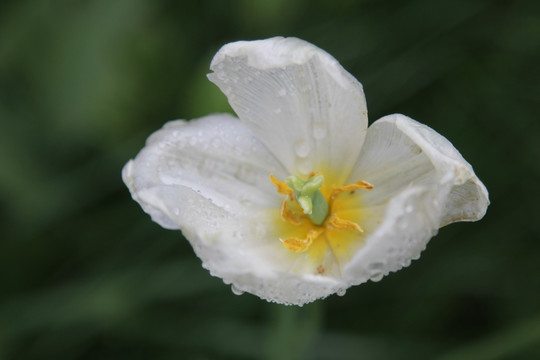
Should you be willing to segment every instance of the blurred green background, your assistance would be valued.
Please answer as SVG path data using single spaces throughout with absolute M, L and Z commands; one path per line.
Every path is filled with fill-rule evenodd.
M 391 0 L 207 1 L 60 1 L 1 1 L 0 7 L 0 359 L 540 359 L 540 243 L 539 224 L 540 102 L 540 1 Z M 381 281 L 351 288 L 344 297 L 335 296 L 300 308 L 269 304 L 249 294 L 235 296 L 227 286 L 204 270 L 181 233 L 160 229 L 132 200 L 120 177 L 121 167 L 141 149 L 147 136 L 169 119 L 198 117 L 213 112 L 230 111 L 224 96 L 205 78 L 213 54 L 226 42 L 270 37 L 277 35 L 301 37 L 328 51 L 365 86 L 371 122 L 384 115 L 400 111 L 446 135 L 472 165 L 489 190 L 492 204 L 482 222 L 457 224 L 441 229 L 418 261 Z

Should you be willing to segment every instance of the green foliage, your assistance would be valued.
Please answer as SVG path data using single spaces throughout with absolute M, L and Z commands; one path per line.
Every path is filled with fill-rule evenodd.
M 537 260 L 540 250 L 538 216 L 540 85 L 540 7 L 536 1 L 430 1 L 342 1 L 153 1 L 131 0 L 106 1 L 26 0 L 0 3 L 0 359 L 525 359 L 540 358 L 540 277 Z M 441 229 L 422 256 L 408 268 L 381 281 L 351 288 L 345 297 L 334 296 L 299 309 L 269 304 L 251 295 L 236 296 L 220 281 L 205 271 L 180 232 L 165 231 L 152 222 L 131 199 L 120 177 L 121 166 L 143 146 L 146 137 L 168 120 L 231 111 L 224 96 L 206 78 L 209 62 L 219 47 L 229 41 L 270 37 L 275 35 L 296 36 L 312 42 L 336 57 L 365 87 L 371 120 L 398 111 L 431 126 L 454 143 L 489 189 L 492 203 L 484 220 L 474 224 L 457 224 Z

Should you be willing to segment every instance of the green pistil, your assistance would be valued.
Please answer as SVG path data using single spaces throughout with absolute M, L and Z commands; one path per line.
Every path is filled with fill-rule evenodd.
M 324 181 L 324 176 L 317 174 L 305 181 L 296 176 L 291 176 L 284 180 L 291 189 L 294 189 L 296 200 L 310 220 L 316 225 L 318 226 L 323 224 L 328 214 L 328 204 L 322 193 L 319 190 Z

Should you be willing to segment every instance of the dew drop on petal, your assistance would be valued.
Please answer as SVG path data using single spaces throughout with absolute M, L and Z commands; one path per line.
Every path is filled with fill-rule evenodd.
M 336 294 L 339 296 L 344 296 L 346 293 L 346 289 L 341 289 L 339 290 L 338 290 Z
M 298 140 L 294 145 L 295 152 L 297 156 L 303 158 L 307 157 L 310 151 L 310 147 L 307 141 L 305 140 Z
M 173 214 L 177 216 L 181 213 L 180 212 L 179 208 L 174 208 L 173 213 L 175 213 Z
M 242 205 L 247 207 L 252 206 L 252 202 L 249 200 L 240 200 L 240 202 Z
M 232 294 L 238 295 L 242 295 L 244 292 L 243 291 L 239 289 L 233 284 L 232 286 L 231 284 L 231 291 L 234 293 Z
M 380 262 L 373 262 L 368 265 L 368 269 L 374 272 L 380 272 L 384 267 L 384 263 Z
M 370 280 L 374 282 L 377 282 L 381 280 L 384 276 L 384 274 L 382 273 L 377 273 L 372 275 L 371 274 Z
M 406 230 L 408 226 L 408 224 L 407 223 L 402 220 L 404 219 L 400 219 L 398 226 L 400 230 Z
M 320 140 L 326 137 L 327 135 L 327 129 L 324 123 L 320 122 L 315 122 L 313 125 L 313 135 L 315 139 Z
M 402 266 L 405 267 L 406 267 L 410 266 L 411 262 L 411 259 L 406 259 L 402 262 Z
M 302 174 L 304 175 L 308 175 L 312 170 L 313 168 L 312 164 L 310 160 L 305 158 L 297 158 L 296 165 L 297 170 Z

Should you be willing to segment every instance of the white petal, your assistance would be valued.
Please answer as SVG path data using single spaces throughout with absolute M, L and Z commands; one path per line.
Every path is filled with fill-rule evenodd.
M 160 130 L 150 136 L 145 147 L 134 160 L 128 163 L 123 171 L 123 178 L 136 200 L 140 201 L 140 193 L 156 186 L 171 188 L 178 186 L 185 186 L 203 194 L 217 205 L 224 208 L 235 206 L 240 207 L 250 203 L 260 206 L 279 206 L 280 198 L 275 194 L 275 189 L 268 179 L 270 173 L 283 177 L 287 174 L 280 164 L 239 120 L 230 115 L 220 114 L 206 117 L 188 122 L 181 120 L 169 122 Z M 166 228 L 179 228 L 171 214 L 161 211 L 159 204 L 143 204 L 143 208 L 159 223 Z M 183 199 L 177 199 L 176 208 L 188 205 Z
M 421 186 L 404 189 L 399 195 L 391 198 L 383 213 L 379 207 L 373 213 L 371 221 L 378 219 L 379 225 L 367 237 L 364 245 L 345 267 L 343 273 L 346 280 L 352 285 L 357 285 L 369 280 L 378 281 L 384 276 L 391 272 L 396 271 L 409 265 L 411 261 L 419 258 L 421 252 L 429 241 L 437 232 L 442 210 L 441 203 L 448 194 L 449 187 L 442 187 L 437 189 Z
M 235 291 L 249 292 L 269 301 L 287 304 L 301 305 L 332 294 L 345 287 L 344 283 L 336 279 L 308 274 L 302 269 L 291 269 L 300 256 L 286 249 L 275 235 L 267 212 L 256 207 L 248 207 L 243 211 L 228 211 L 218 206 L 202 194 L 184 186 L 165 187 L 157 186 L 138 193 L 143 202 L 158 204 L 165 213 L 174 218 L 174 222 L 180 226 L 184 235 L 189 241 L 198 257 L 202 260 L 204 268 L 208 269 L 212 275 L 222 278 L 225 283 L 234 286 Z M 179 207 L 177 212 L 173 212 L 179 199 L 190 206 Z
M 334 58 L 322 50 L 304 41 L 294 38 L 273 38 L 267 40 L 231 43 L 224 46 L 213 59 L 211 69 L 215 72 L 208 76 L 227 96 L 231 105 L 241 119 L 284 165 L 291 174 L 306 174 L 339 161 L 343 181 L 349 174 L 362 146 L 367 125 L 367 111 L 362 85 L 341 67 Z
M 363 194 L 362 202 L 371 209 L 373 217 L 370 222 L 376 221 L 380 224 L 367 237 L 365 245 L 355 256 L 348 266 L 345 272 L 351 284 L 361 283 L 371 278 L 377 280 L 392 271 L 398 270 L 420 256 L 427 243 L 440 227 L 451 222 L 466 220 L 472 221 L 480 219 L 485 213 L 489 203 L 487 191 L 468 164 L 450 142 L 430 128 L 400 114 L 385 117 L 377 121 L 369 128 L 365 143 L 351 178 L 366 180 L 374 185 L 374 190 Z
M 123 178 L 133 197 L 154 220 L 164 227 L 181 230 L 203 262 L 203 266 L 238 290 L 250 292 L 270 301 L 300 305 L 331 294 L 345 287 L 345 283 L 331 277 L 318 276 L 307 268 L 308 260 L 286 249 L 281 243 L 275 228 L 275 216 L 282 200 L 269 181 L 270 172 L 281 178 L 286 177 L 286 172 L 266 149 L 237 118 L 227 115 L 215 115 L 191 121 L 174 121 L 167 124 L 149 138 L 144 149 L 123 168 Z
M 453 221 L 476 221 L 483 217 L 489 203 L 487 190 L 475 174 L 471 166 L 460 154 L 447 139 L 428 127 L 400 114 L 396 114 L 381 118 L 370 126 L 365 143 L 350 180 L 362 179 L 372 183 L 375 189 L 365 195 L 366 201 L 372 205 L 381 204 L 408 187 L 421 185 L 435 187 L 447 182 L 451 184 L 451 191 L 448 198 L 444 204 L 445 208 L 439 225 L 443 226 Z

